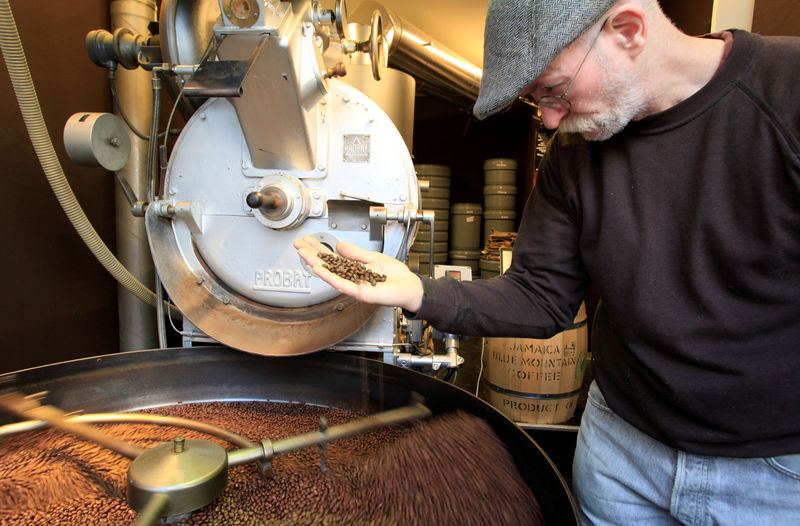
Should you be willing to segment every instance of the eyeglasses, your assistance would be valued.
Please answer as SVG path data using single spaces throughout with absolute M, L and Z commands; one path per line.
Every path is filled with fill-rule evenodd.
M 608 19 L 603 21 L 598 32 L 594 37 L 586 53 L 580 63 L 576 71 L 567 85 L 564 91 L 560 96 L 550 95 L 544 95 L 538 98 L 538 99 L 532 95 L 524 95 L 519 98 L 524 102 L 560 111 L 570 111 L 571 107 L 571 102 L 566 98 L 569 91 L 580 73 L 581 69 L 596 43 Z

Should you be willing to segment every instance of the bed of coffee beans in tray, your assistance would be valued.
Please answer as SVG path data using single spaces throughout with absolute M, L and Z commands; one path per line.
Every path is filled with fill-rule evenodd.
M 411 424 L 390 426 L 329 443 L 326 449 L 326 471 L 320 471 L 320 448 L 310 447 L 273 458 L 273 477 L 263 478 L 252 463 L 229 469 L 227 487 L 219 498 L 176 523 L 184 525 L 228 526 L 269 525 L 427 526 L 439 524 L 480 525 L 543 525 L 537 501 L 521 477 L 504 445 L 483 420 L 458 411 Z M 104 448 L 52 429 L 17 434 L 0 440 L 0 525 L 38 526 L 43 525 L 132 525 L 138 515 L 128 507 L 125 497 L 127 459 Z M 174 405 L 142 412 L 196 419 L 229 429 L 255 442 L 263 438 L 279 439 L 319 429 L 320 416 L 333 426 L 364 417 L 362 412 L 306 405 L 264 402 L 212 402 Z M 231 445 L 193 430 L 142 424 L 103 424 L 98 426 L 106 433 L 147 449 L 180 435 L 211 440 L 231 449 Z
M 386 282 L 386 276 L 375 272 L 366 267 L 363 263 L 345 258 L 335 254 L 323 252 L 318 252 L 318 256 L 324 263 L 324 268 L 339 276 L 356 283 L 362 281 L 367 282 L 374 286 L 379 282 Z

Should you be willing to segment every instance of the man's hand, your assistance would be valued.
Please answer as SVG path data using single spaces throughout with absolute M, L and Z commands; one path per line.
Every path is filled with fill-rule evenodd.
M 391 257 L 378 252 L 368 251 L 348 242 L 338 242 L 336 249 L 341 256 L 363 263 L 372 271 L 386 275 L 386 281 L 377 283 L 373 286 L 368 282 L 355 283 L 339 276 L 324 268 L 324 263 L 318 256 L 318 252 L 331 252 L 315 238 L 307 236 L 294 241 L 294 245 L 300 255 L 311 268 L 315 274 L 335 288 L 338 292 L 355 298 L 366 303 L 400 307 L 415 313 L 421 306 L 423 291 L 420 278 L 409 270 L 405 264 Z

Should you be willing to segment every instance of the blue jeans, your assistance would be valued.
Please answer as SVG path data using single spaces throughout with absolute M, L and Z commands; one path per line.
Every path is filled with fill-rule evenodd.
M 616 415 L 607 405 L 598 387 L 593 382 L 578 435 L 573 470 L 574 491 L 584 525 L 645 525 L 650 526 L 683 524 L 696 526 L 717 525 L 738 525 L 757 526 L 800 525 L 800 454 L 766 458 L 734 458 L 693 455 L 667 446 L 642 433 Z

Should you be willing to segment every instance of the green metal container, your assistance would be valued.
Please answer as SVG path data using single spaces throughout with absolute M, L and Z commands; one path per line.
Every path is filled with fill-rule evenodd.
M 428 181 L 430 187 L 435 188 L 450 188 L 451 184 L 449 177 L 439 176 L 426 175 L 419 177 L 420 181 L 424 180 Z
M 445 208 L 427 208 L 423 207 L 423 209 L 429 210 L 433 210 L 435 214 L 435 221 L 449 221 L 450 215 L 449 207 Z M 429 226 L 427 225 L 421 224 L 421 226 Z
M 423 201 L 434 198 L 439 199 L 445 199 L 449 200 L 450 196 L 450 187 L 431 187 L 421 192 L 421 196 Z
M 469 266 L 472 270 L 473 276 L 477 276 L 479 271 L 479 260 L 481 256 L 480 250 L 449 250 L 449 263 L 452 265 Z
M 486 255 L 482 255 L 479 260 L 480 278 L 483 279 L 489 279 L 500 275 L 500 266 L 501 264 L 500 259 L 494 258 L 490 258 Z
M 449 232 L 449 228 L 450 222 L 447 220 L 440 220 L 436 219 L 434 222 L 435 234 L 438 232 Z M 424 224 L 420 224 L 419 228 L 419 232 L 430 232 L 430 225 Z
M 450 208 L 450 202 L 449 198 L 430 198 L 426 197 L 424 193 L 422 193 L 421 205 L 423 209 L 434 209 L 438 210 L 440 209 L 444 210 Z
M 499 158 L 494 159 L 487 159 L 484 164 L 485 185 L 516 185 L 517 162 L 513 159 Z
M 484 205 L 486 209 L 499 210 L 515 210 L 516 198 L 517 190 L 516 186 L 508 185 L 486 185 L 484 188 Z
M 516 172 L 509 170 L 491 170 L 484 173 L 484 181 L 486 185 L 516 185 Z
M 483 216 L 484 220 L 483 225 L 483 240 L 484 244 L 487 242 L 492 230 L 503 232 L 515 232 L 516 211 L 512 210 L 485 210 Z
M 416 164 L 415 169 L 418 179 L 428 181 L 430 187 L 443 188 L 450 188 L 450 167 L 446 165 L 430 164 Z
M 514 159 L 504 158 L 491 158 L 485 160 L 483 167 L 484 171 L 495 170 L 509 170 L 516 171 L 518 167 L 518 163 Z
M 423 176 L 436 176 L 449 178 L 451 171 L 449 166 L 437 164 L 415 164 L 415 170 L 419 178 L 426 178 Z
M 451 250 L 479 250 L 481 238 L 481 222 L 482 208 L 480 204 L 474 203 L 458 203 L 451 206 L 451 217 L 450 246 Z
M 449 232 L 446 230 L 436 230 L 434 233 L 434 242 L 447 242 L 449 239 Z M 424 230 L 419 230 L 416 237 L 416 241 L 422 241 L 429 242 L 430 238 L 430 227 L 428 227 Z M 449 249 L 445 249 L 446 252 Z
M 418 252 L 429 253 L 430 249 L 430 243 L 428 238 L 422 239 L 419 235 L 416 240 L 411 247 L 411 251 Z M 441 252 L 446 254 L 448 251 L 448 241 L 434 241 L 434 252 L 437 253 Z
M 427 265 L 430 260 L 430 256 L 429 253 L 417 252 L 411 252 L 408 254 L 413 254 L 413 256 L 418 257 L 420 263 L 424 264 L 425 268 L 423 269 L 427 274 Z M 443 264 L 447 263 L 448 257 L 448 252 L 434 252 L 434 264 Z

